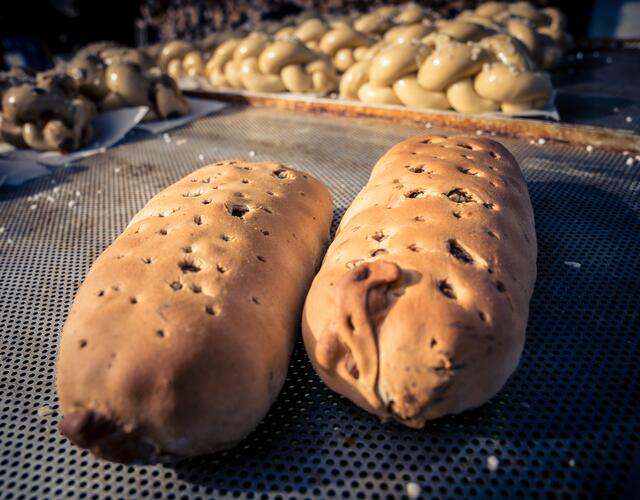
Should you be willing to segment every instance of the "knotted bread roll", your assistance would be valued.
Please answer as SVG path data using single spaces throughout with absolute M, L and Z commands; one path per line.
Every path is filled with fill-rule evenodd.
M 200 50 L 193 44 L 189 42 L 181 40 L 175 40 L 167 43 L 163 46 L 158 57 L 158 63 L 159 67 L 175 80 L 180 80 L 186 77 L 195 77 L 204 75 L 205 69 L 204 59 Z
M 302 324 L 305 346 L 315 369 L 328 387 L 350 399 L 359 406 L 385 420 L 394 419 L 410 427 L 421 428 L 426 421 L 482 405 L 499 391 L 516 367 L 524 344 L 529 302 L 536 276 L 536 237 L 532 210 L 525 182 L 513 156 L 496 141 L 473 137 L 447 137 L 422 135 L 397 144 L 378 161 L 369 180 L 345 214 L 306 299 Z
M 38 74 L 35 79 L 16 80 L 17 85 L 7 88 L 2 95 L 0 122 L 0 135 L 3 140 L 19 148 L 29 148 L 40 151 L 51 151 L 68 152 L 87 144 L 93 137 L 93 128 L 92 123 L 96 110 L 92 102 L 79 95 L 73 80 L 64 73 L 51 71 Z
M 149 120 L 171 118 L 188 113 L 190 108 L 188 102 L 173 79 L 154 65 L 148 54 L 138 50 L 115 46 L 108 44 L 94 44 L 78 52 L 66 66 L 66 72 L 74 81 L 80 93 L 95 103 L 100 110 L 110 110 L 131 106 L 147 106 L 151 109 L 144 119 Z M 194 53 L 189 51 L 183 59 L 178 60 L 178 55 L 183 53 L 188 47 L 183 43 L 171 42 L 165 46 L 160 55 L 161 64 L 168 67 L 175 62 L 180 62 L 180 72 L 185 71 L 192 63 L 186 62 Z M 174 68 L 173 72 L 178 76 L 183 76 Z M 192 61 L 196 66 L 198 61 Z
M 122 462 L 153 462 L 174 460 L 233 447 L 255 428 L 268 411 L 284 382 L 305 294 L 328 238 L 332 211 L 331 196 L 323 184 L 304 173 L 280 165 L 228 161 L 201 168 L 159 193 L 136 215 L 122 234 L 97 258 L 77 294 L 63 330 L 57 372 L 58 393 L 63 417 L 59 429 L 73 442 L 102 458 Z
M 331 58 L 337 70 L 343 72 L 357 62 L 365 59 L 367 50 L 374 42 L 373 38 L 357 30 L 345 23 L 337 23 L 331 30 L 324 34 L 320 41 L 319 48 Z
M 105 71 L 105 79 L 109 93 L 104 99 L 101 104 L 103 111 L 122 107 L 137 106 L 147 106 L 151 108 L 144 120 L 173 118 L 189 113 L 190 105 L 178 88 L 174 80 L 166 74 L 159 71 L 153 71 L 143 72 L 139 66 L 131 63 L 115 63 L 108 66 Z

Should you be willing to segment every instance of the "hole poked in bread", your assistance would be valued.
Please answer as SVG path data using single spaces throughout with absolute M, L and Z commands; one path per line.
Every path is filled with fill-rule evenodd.
M 420 165 L 418 166 L 412 166 L 408 167 L 408 171 L 414 173 L 420 174 L 421 173 L 425 173 L 425 172 L 429 174 L 433 173 L 432 171 L 428 171 L 425 167 L 425 165 Z
M 145 264 L 151 264 L 152 260 L 150 257 L 144 257 L 146 258 L 142 258 L 142 262 Z
M 345 356 L 344 361 L 344 365 L 347 371 L 354 379 L 359 380 L 359 371 L 356 363 L 350 350 L 348 350 Z
M 220 264 L 217 264 L 216 266 L 216 270 L 221 274 L 223 274 L 227 272 L 228 270 L 227 268 Z
M 469 193 L 468 193 L 463 189 L 455 188 L 444 194 L 445 196 L 455 203 L 468 203 L 474 201 L 473 196 Z
M 422 249 L 416 244 L 414 243 L 407 246 L 407 247 L 410 251 L 415 252 L 417 253 L 422 251 Z
M 456 300 L 455 299 L 457 298 L 452 286 L 450 285 L 446 279 L 444 280 L 440 280 L 437 285 L 440 292 L 448 298 Z
M 506 292 L 506 288 L 503 282 L 498 280 L 495 283 L 496 288 L 499 292 L 504 293 Z
M 471 255 L 465 250 L 462 247 L 455 239 L 449 239 L 447 243 L 448 245 L 448 250 L 451 255 L 458 260 L 466 264 L 473 264 L 474 261 Z
M 180 261 L 178 265 L 181 271 L 185 274 L 192 273 L 196 273 L 198 272 L 202 269 L 193 262 L 190 260 L 186 259 L 181 261 Z
M 200 215 L 196 215 L 193 220 L 196 225 L 201 225 L 203 224 L 203 220 L 201 216 Z
M 408 192 L 404 194 L 405 198 L 411 199 L 422 198 L 426 197 L 425 191 L 420 189 L 416 189 Z
M 272 175 L 277 178 L 280 179 L 295 179 L 295 175 L 290 171 L 283 168 L 278 168 L 277 170 L 273 171 Z
M 475 176 L 479 175 L 477 171 L 474 171 L 469 168 L 458 166 L 457 169 L 462 173 L 468 175 Z
M 192 292 L 197 294 L 202 292 L 202 288 L 200 285 L 196 284 L 192 284 L 190 287 L 190 288 Z
M 170 288 L 175 291 L 181 290 L 183 287 L 182 283 L 181 283 L 178 281 L 174 281 L 170 283 L 169 284 Z
M 252 296 L 251 299 L 252 302 L 257 305 L 260 305 L 260 301 L 257 296 Z
M 380 249 L 373 250 L 370 255 L 372 256 L 370 257 L 377 257 L 378 255 L 382 255 L 387 253 L 389 252 L 385 249 L 379 248 Z
M 256 257 L 259 261 L 264 263 L 266 262 L 266 258 L 260 255 L 257 255 Z
M 370 238 L 378 242 L 380 242 L 387 238 L 387 236 L 384 232 L 383 230 L 378 230 L 380 231 L 376 231 L 372 236 L 371 234 Z
M 243 204 L 234 204 L 227 207 L 228 212 L 234 217 L 244 219 L 245 216 L 250 210 L 248 206 Z
M 218 313 L 213 305 L 207 305 L 206 304 L 205 309 L 206 314 L 213 316 L 214 316 Z

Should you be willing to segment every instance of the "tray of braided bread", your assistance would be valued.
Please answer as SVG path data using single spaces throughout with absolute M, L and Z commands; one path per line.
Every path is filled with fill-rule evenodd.
M 345 106 L 355 102 L 375 106 L 394 106 L 416 110 L 452 110 L 458 112 L 542 117 L 558 120 L 552 84 L 548 71 L 559 65 L 572 42 L 565 29 L 566 21 L 562 12 L 555 8 L 538 9 L 526 2 L 510 4 L 489 1 L 474 10 L 464 11 L 453 19 L 440 19 L 427 9 L 414 4 L 382 7 L 360 16 L 323 19 L 316 17 L 292 20 L 280 25 L 260 25 L 250 32 L 227 33 L 209 54 L 203 54 L 196 45 L 182 41 L 173 41 L 160 48 L 159 56 L 168 71 L 184 89 L 214 92 L 216 96 L 227 94 L 251 95 L 255 93 L 310 100 L 323 96 L 338 97 Z

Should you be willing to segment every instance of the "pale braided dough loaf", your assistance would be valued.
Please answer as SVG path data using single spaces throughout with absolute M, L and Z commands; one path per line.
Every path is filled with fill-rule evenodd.
M 393 147 L 375 165 L 369 181 L 346 212 L 307 297 L 302 322 L 305 346 L 315 368 L 328 386 L 382 419 L 393 418 L 410 427 L 423 427 L 425 421 L 481 405 L 495 395 L 515 369 L 523 347 L 528 314 L 528 306 L 536 275 L 536 239 L 532 209 L 524 180 L 516 162 L 507 149 L 495 141 L 473 137 L 423 136 L 411 138 Z
M 311 50 L 300 39 L 289 37 L 272 39 L 264 33 L 255 32 L 242 39 L 232 39 L 222 44 L 213 54 L 206 66 L 206 70 L 210 83 L 215 87 L 227 87 L 252 90 L 258 92 L 285 92 L 325 94 L 337 88 L 337 75 L 331 60 L 324 54 Z
M 460 42 L 478 42 L 485 38 L 498 34 L 507 34 L 518 40 L 526 49 L 530 58 L 543 70 L 551 69 L 560 63 L 566 50 L 571 46 L 572 40 L 566 31 L 566 19 L 560 10 L 553 8 L 538 9 L 527 2 L 488 2 L 480 4 L 476 10 L 465 10 L 453 19 L 438 19 L 431 11 L 412 3 L 401 6 L 385 6 L 371 11 L 354 19 L 352 23 L 348 23 L 356 32 L 382 39 L 387 43 L 401 41 L 419 40 L 433 31 L 450 37 Z M 344 71 L 357 62 L 366 60 L 375 55 L 375 51 L 365 51 L 361 49 L 356 57 L 350 57 L 348 51 L 335 63 L 339 70 Z
M 305 293 L 327 241 L 332 211 L 331 197 L 325 185 L 305 174 L 280 165 L 229 161 L 201 168 L 158 194 L 134 218 L 128 228 L 98 257 L 78 292 L 64 327 L 58 364 L 58 391 L 63 418 L 60 429 L 71 441 L 101 457 L 122 462 L 149 462 L 171 460 L 232 447 L 252 431 L 266 414 L 284 381 Z
M 499 34 L 488 37 L 476 43 L 471 42 L 463 43 L 441 33 L 431 33 L 420 41 L 414 40 L 390 43 L 378 48 L 370 60 L 363 60 L 350 67 L 344 74 L 340 83 L 340 96 L 376 104 L 402 104 L 411 107 L 441 109 L 452 108 L 460 112 L 484 112 L 501 110 L 508 112 L 544 108 L 552 92 L 551 80 L 547 74 L 535 71 L 535 67 L 522 43 L 509 35 Z

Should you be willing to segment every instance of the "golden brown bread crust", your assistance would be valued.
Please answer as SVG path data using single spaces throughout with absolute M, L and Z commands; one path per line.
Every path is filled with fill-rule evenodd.
M 233 446 L 255 428 L 268 410 L 283 384 L 305 293 L 327 241 L 332 211 L 331 196 L 324 185 L 306 174 L 277 164 L 260 164 L 232 161 L 203 167 L 156 195 L 134 218 L 126 230 L 97 259 L 77 295 L 64 328 L 58 364 L 58 392 L 63 415 L 61 431 L 75 443 L 106 459 L 127 462 L 154 462 L 201 454 Z
M 411 427 L 422 427 L 427 420 L 462 411 L 483 404 L 501 388 L 518 363 L 524 341 L 529 299 L 533 290 L 536 271 L 536 239 L 533 214 L 525 182 L 513 156 L 496 141 L 474 137 L 449 137 L 422 135 L 397 144 L 378 161 L 367 184 L 348 209 L 307 296 L 303 317 L 303 340 L 315 368 L 327 385 L 383 419 L 393 418 Z

